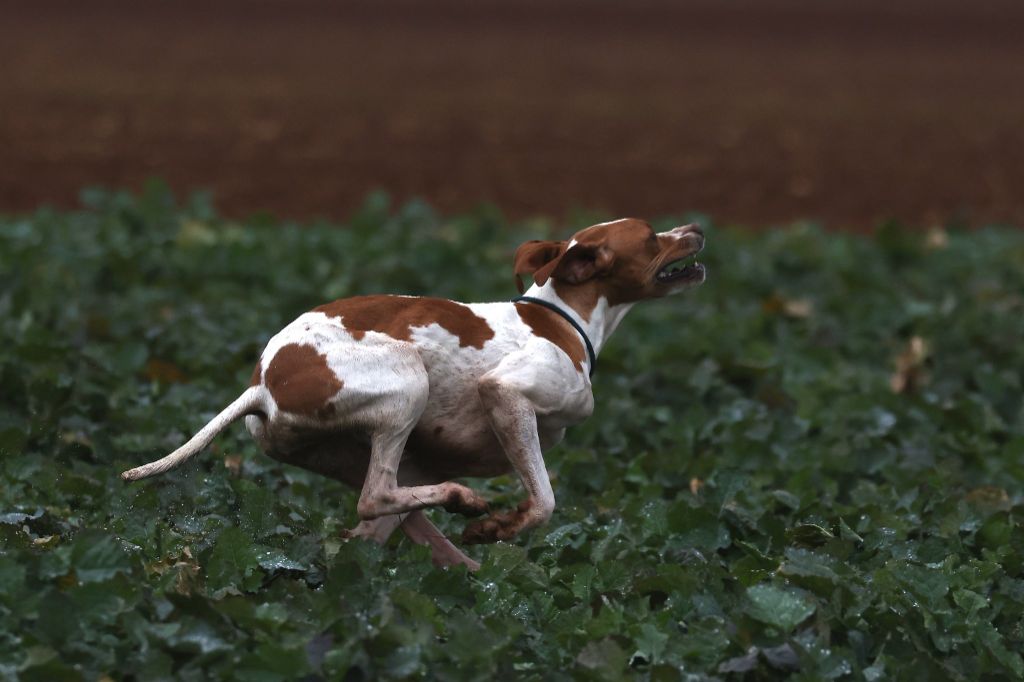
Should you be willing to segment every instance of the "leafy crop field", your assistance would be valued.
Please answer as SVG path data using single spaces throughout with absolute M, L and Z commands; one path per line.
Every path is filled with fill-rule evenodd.
M 1019 679 L 1024 676 L 1024 497 L 1024 232 L 997 229 L 948 234 L 881 229 L 871 238 L 826 233 L 805 225 L 760 234 L 710 226 L 703 288 L 634 309 L 602 356 L 596 380 L 597 413 L 548 456 L 559 506 L 549 526 L 515 542 L 469 548 L 484 567 L 477 573 L 432 568 L 427 551 L 397 537 L 387 547 L 339 540 L 341 530 L 355 524 L 355 493 L 339 484 L 275 462 L 257 452 L 240 423 L 218 438 L 212 450 L 164 477 L 125 486 L 117 473 L 171 451 L 244 388 L 263 342 L 296 314 L 336 296 L 379 292 L 426 293 L 464 300 L 499 300 L 513 295 L 511 252 L 522 239 L 565 234 L 578 225 L 508 224 L 496 211 L 442 218 L 420 203 L 393 209 L 377 195 L 345 226 L 222 222 L 201 197 L 180 205 L 157 186 L 140 196 L 89 191 L 85 210 L 0 218 L 0 677 L 25 680 L 558 679 Z M 519 500 L 518 482 L 508 478 L 473 482 L 499 506 Z M 433 511 L 438 525 L 457 536 L 463 520 Z

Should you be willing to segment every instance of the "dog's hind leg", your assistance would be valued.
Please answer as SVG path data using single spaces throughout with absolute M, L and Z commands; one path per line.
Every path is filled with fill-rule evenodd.
M 450 512 L 471 516 L 476 516 L 485 513 L 488 508 L 486 501 L 469 488 L 458 483 L 446 482 L 432 485 L 398 486 L 397 473 L 407 439 L 415 423 L 413 418 L 405 428 L 375 433 L 371 439 L 371 453 L 370 462 L 357 507 L 360 519 L 370 520 L 391 514 L 399 514 L 437 505 Z
M 467 487 L 452 482 L 405 486 L 399 484 L 398 472 L 407 440 L 420 419 L 428 403 L 430 381 L 421 357 L 414 347 L 404 343 L 377 339 L 371 344 L 349 344 L 327 350 L 327 362 L 342 387 L 331 398 L 332 427 L 323 430 L 323 435 L 329 439 L 331 433 L 358 432 L 369 444 L 369 458 L 357 508 L 360 520 L 371 520 L 384 516 L 404 513 L 432 506 L 440 506 L 450 511 L 471 515 L 483 514 L 487 508 L 486 502 Z M 300 464 L 314 469 L 310 464 Z
M 352 529 L 343 531 L 342 535 L 346 539 L 360 538 L 370 540 L 382 545 L 386 543 L 392 534 L 403 523 L 403 515 L 389 515 L 370 520 L 362 520 Z
M 371 520 L 363 520 L 354 528 L 343 533 L 346 539 L 360 538 L 373 541 L 381 545 L 385 544 L 396 529 L 400 527 L 411 542 L 430 547 L 432 563 L 439 567 L 464 565 L 473 572 L 479 569 L 480 564 L 466 555 L 447 538 L 426 516 L 421 509 L 405 514 L 388 515 Z
M 413 543 L 430 546 L 433 562 L 436 566 L 443 567 L 457 565 L 465 565 L 471 572 L 480 569 L 480 564 L 466 555 L 457 547 L 438 529 L 431 522 L 422 511 L 414 511 L 407 515 L 400 528 Z

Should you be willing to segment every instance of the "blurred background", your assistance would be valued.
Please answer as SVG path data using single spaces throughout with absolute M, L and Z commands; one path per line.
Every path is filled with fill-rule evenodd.
M 0 12 L 0 212 L 30 210 L 43 203 L 71 208 L 85 185 L 139 188 L 148 177 L 161 177 L 180 193 L 209 188 L 221 210 L 232 217 L 267 211 L 289 218 L 346 218 L 373 189 L 384 188 L 399 200 L 417 196 L 448 212 L 492 202 L 512 217 L 565 214 L 579 208 L 640 217 L 699 210 L 721 221 L 766 226 L 806 218 L 834 227 L 864 229 L 892 219 L 913 226 L 1024 222 L 1024 3 L 1014 0 L 957 3 L 950 0 L 852 0 L 584 2 L 580 0 L 337 2 L 326 0 L 184 0 L 162 3 L 44 1 L 32 3 L 1 1 Z

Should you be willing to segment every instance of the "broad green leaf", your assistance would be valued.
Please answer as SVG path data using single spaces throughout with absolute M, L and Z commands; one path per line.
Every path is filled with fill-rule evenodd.
M 814 601 L 808 596 L 793 589 L 781 588 L 767 583 L 748 588 L 746 592 L 748 603 L 747 612 L 754 618 L 762 622 L 778 627 L 787 633 L 813 614 L 816 609 Z
M 230 527 L 222 531 L 218 538 L 206 568 L 207 585 L 212 590 L 231 588 L 245 589 L 253 584 L 251 579 L 259 572 L 259 559 L 251 539 L 244 531 L 235 527 Z
M 128 573 L 132 566 L 131 558 L 120 541 L 116 537 L 100 531 L 85 531 L 76 536 L 71 550 L 71 567 L 80 582 L 87 583 L 107 580 L 119 573 Z

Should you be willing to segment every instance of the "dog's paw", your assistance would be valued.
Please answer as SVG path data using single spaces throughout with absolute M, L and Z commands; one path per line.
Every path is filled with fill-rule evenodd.
M 488 512 L 489 505 L 486 500 L 471 489 L 463 485 L 452 483 L 450 490 L 442 507 L 449 512 L 471 517 L 479 516 Z
M 526 512 L 530 509 L 530 501 L 524 501 L 514 510 L 494 513 L 485 518 L 471 523 L 465 528 L 461 537 L 464 544 L 476 544 L 491 543 L 503 540 L 509 540 L 517 536 L 527 524 Z

